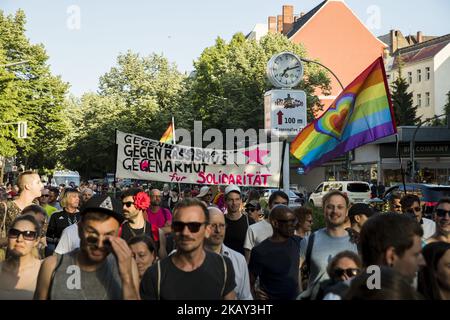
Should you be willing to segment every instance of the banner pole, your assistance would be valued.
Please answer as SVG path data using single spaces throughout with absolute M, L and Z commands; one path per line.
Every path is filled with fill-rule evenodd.
M 174 118 L 172 115 L 172 126 L 173 142 L 174 146 L 176 143 L 175 126 L 175 124 Z M 179 181 L 178 183 L 178 189 L 179 193 L 178 197 L 182 196 L 181 195 L 181 189 Z
M 115 151 L 114 164 L 114 172 L 113 189 L 113 193 L 115 199 L 116 197 L 116 191 L 117 187 L 116 183 L 117 183 L 116 179 L 117 171 L 117 166 L 118 152 L 117 135 L 117 127 L 115 130 L 115 143 L 114 147 Z

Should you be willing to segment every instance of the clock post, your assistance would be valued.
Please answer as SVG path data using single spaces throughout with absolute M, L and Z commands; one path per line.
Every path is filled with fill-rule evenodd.
M 282 52 L 273 56 L 269 61 L 266 69 L 268 80 L 272 83 L 275 88 L 265 93 L 264 99 L 265 117 L 265 129 L 268 134 L 279 139 L 283 140 L 283 158 L 282 165 L 283 189 L 288 195 L 290 187 L 289 144 L 307 124 L 306 109 L 306 95 L 304 91 L 291 89 L 298 85 L 302 79 L 303 75 L 303 67 L 301 59 L 292 52 Z

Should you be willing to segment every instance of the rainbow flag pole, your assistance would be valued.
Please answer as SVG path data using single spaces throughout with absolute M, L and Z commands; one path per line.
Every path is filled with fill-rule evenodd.
M 323 164 L 360 146 L 397 133 L 394 115 L 382 57 L 379 57 L 345 88 L 328 109 L 318 118 L 304 128 L 292 142 L 290 150 L 294 157 L 300 160 L 306 173 L 315 167 Z

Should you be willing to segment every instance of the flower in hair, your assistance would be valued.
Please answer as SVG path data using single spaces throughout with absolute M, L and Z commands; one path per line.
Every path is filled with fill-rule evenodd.
M 148 209 L 148 208 L 150 205 L 150 199 L 149 195 L 145 192 L 142 191 L 138 193 L 133 197 L 134 201 L 134 205 L 137 209 L 144 210 Z

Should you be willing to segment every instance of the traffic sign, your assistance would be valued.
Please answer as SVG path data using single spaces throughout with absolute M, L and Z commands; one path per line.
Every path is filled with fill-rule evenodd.
M 27 122 L 25 121 L 19 121 L 18 124 L 18 138 L 24 139 L 22 138 L 27 138 Z
M 265 109 L 265 129 L 270 131 L 273 134 L 279 137 L 290 138 L 297 136 L 300 131 L 307 125 L 306 109 L 307 108 L 305 91 L 297 90 L 277 89 L 266 92 L 264 101 Z

